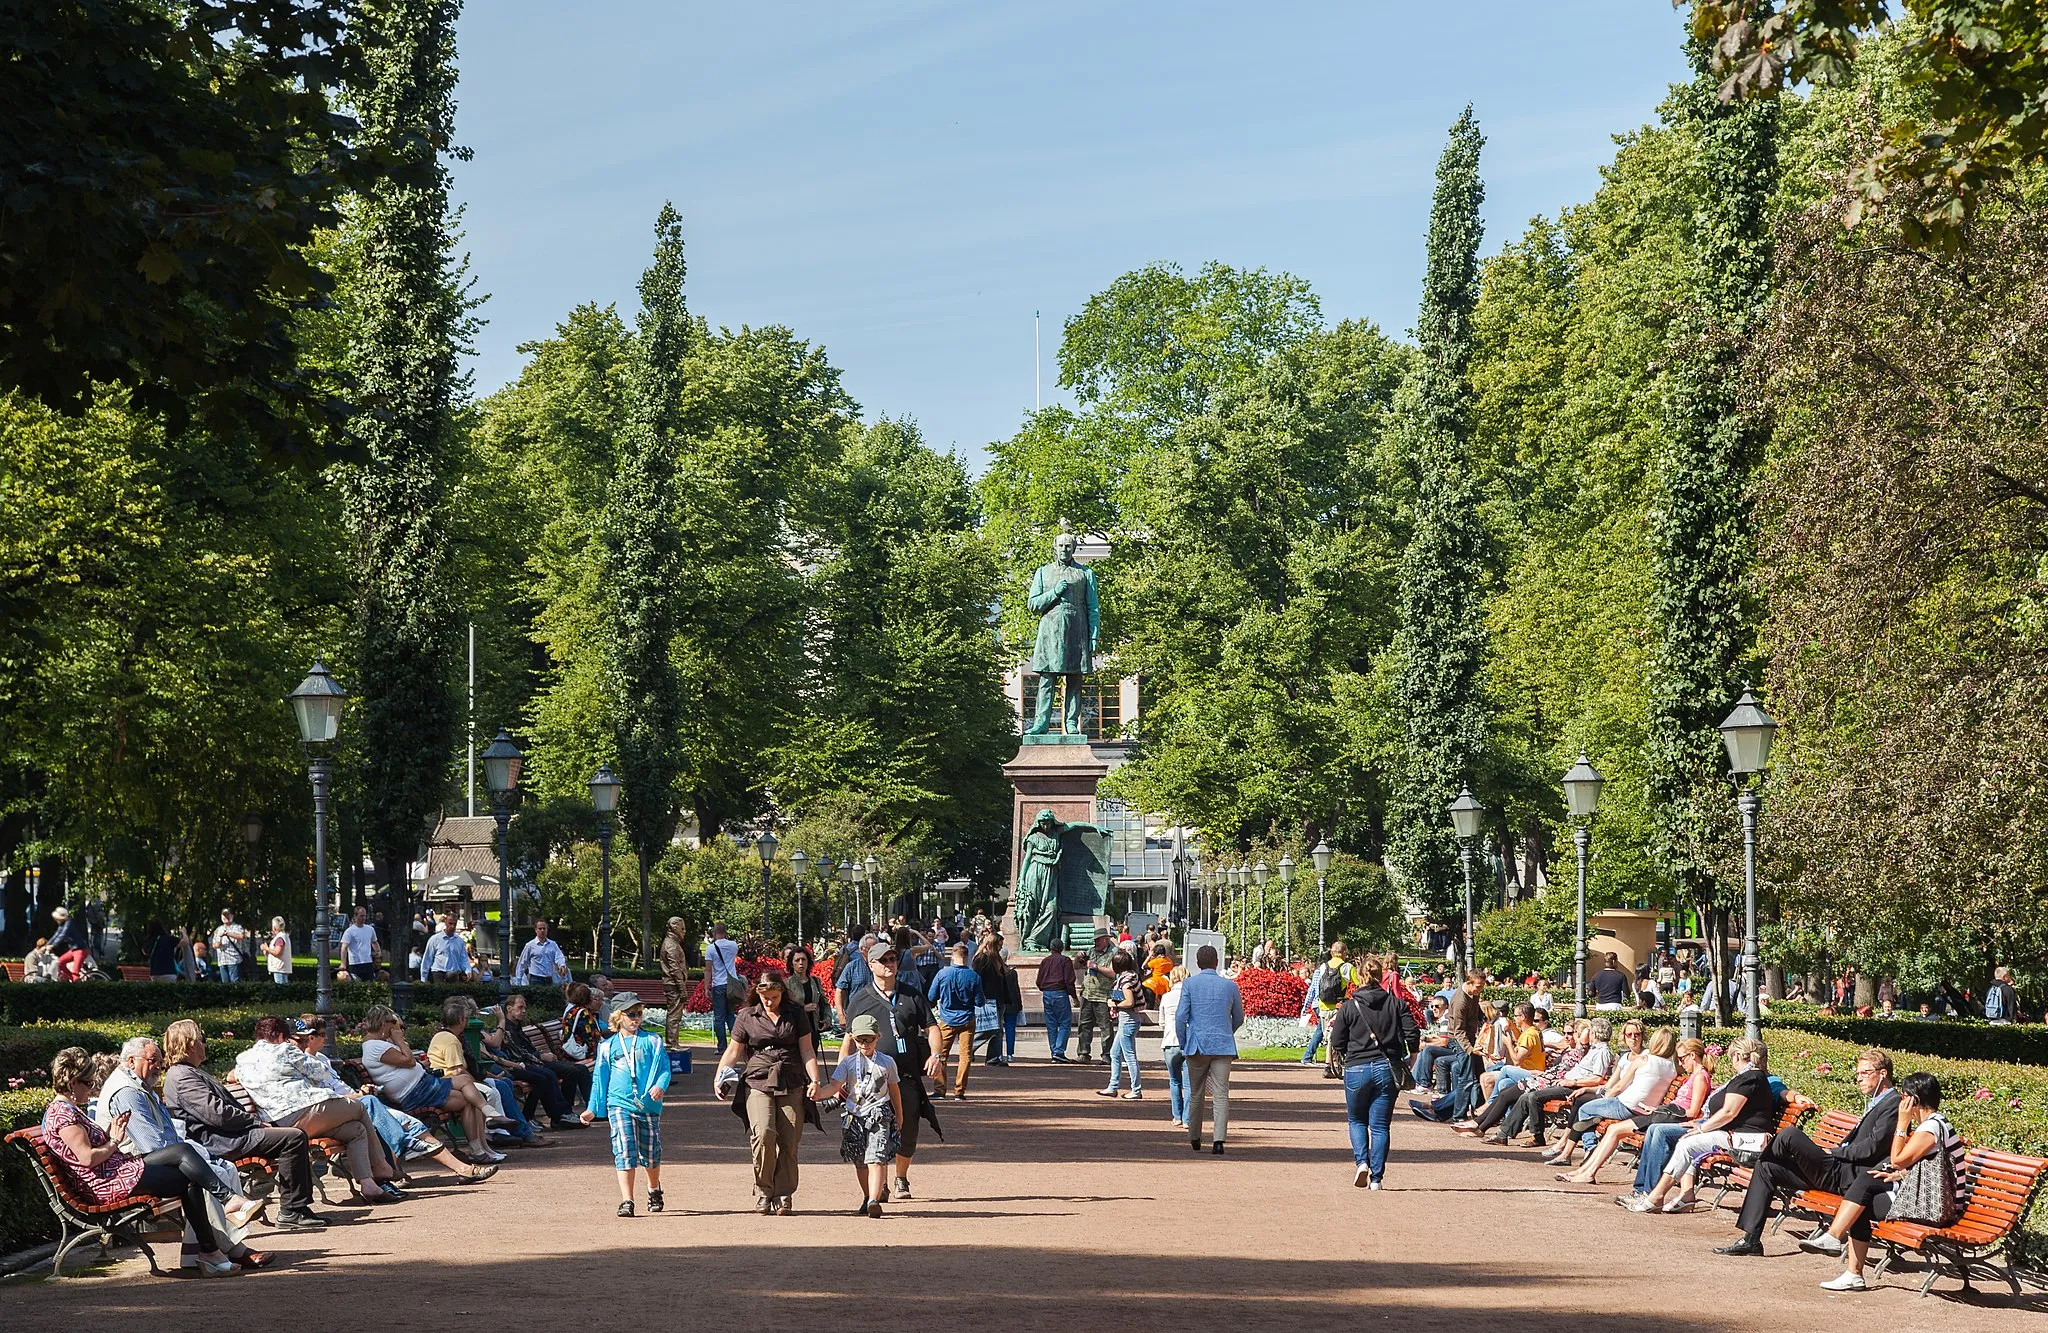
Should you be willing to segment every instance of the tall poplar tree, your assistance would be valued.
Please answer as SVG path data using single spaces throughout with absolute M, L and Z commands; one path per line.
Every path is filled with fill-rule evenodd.
M 1394 697 L 1406 731 L 1403 769 L 1393 795 L 1389 851 L 1408 896 L 1436 918 L 1462 920 L 1463 883 L 1446 811 L 1463 781 L 1474 780 L 1487 726 L 1480 678 L 1486 643 L 1483 606 L 1488 548 L 1471 457 L 1472 392 L 1468 376 L 1473 350 L 1472 316 L 1478 297 L 1478 251 L 1483 231 L 1479 210 L 1485 194 L 1478 167 L 1483 140 L 1469 105 L 1454 124 L 1439 164 L 1428 235 L 1426 269 L 1417 329 L 1419 357 L 1397 399 L 1395 412 L 1416 485 L 1413 531 L 1399 570 L 1401 618 Z
M 344 476 L 356 538 L 357 724 L 362 756 L 363 830 L 381 880 L 399 894 L 423 824 L 447 793 L 459 719 L 454 683 L 456 613 L 448 567 L 447 486 L 455 440 L 453 405 L 461 381 L 457 363 L 467 315 L 453 272 L 446 155 L 453 153 L 456 0 L 367 0 L 356 12 L 366 77 L 351 95 L 366 154 L 383 168 L 351 206 L 343 240 L 347 365 L 356 383 L 355 428 L 365 459 Z
M 627 372 L 627 417 L 598 524 L 604 555 L 615 739 L 624 791 L 623 822 L 639 864 L 642 953 L 653 939 L 648 873 L 672 838 L 678 808 L 676 786 L 684 761 L 681 728 L 682 685 L 675 660 L 681 543 L 675 486 L 681 398 L 690 327 L 683 296 L 685 265 L 680 216 L 666 202 L 657 218 L 655 256 L 641 278 L 637 337 Z
M 1778 103 L 1769 98 L 1722 103 L 1706 43 L 1690 44 L 1695 79 L 1675 96 L 1678 120 L 1693 136 L 1701 188 L 1693 220 L 1685 301 L 1673 322 L 1665 374 L 1664 430 L 1655 466 L 1650 532 L 1654 569 L 1652 608 L 1659 637 L 1651 677 L 1648 777 L 1657 856 L 1697 907 L 1717 946 L 1725 939 L 1735 892 L 1717 869 L 1734 837 L 1733 802 L 1717 730 L 1756 655 L 1756 615 L 1745 583 L 1754 547 L 1748 485 L 1762 452 L 1763 429 L 1745 418 L 1738 403 L 1744 349 L 1769 299 L 1772 252 L 1768 205 L 1777 180 Z M 1730 1005 L 1718 947 L 1712 950 L 1717 1004 L 1725 1021 Z

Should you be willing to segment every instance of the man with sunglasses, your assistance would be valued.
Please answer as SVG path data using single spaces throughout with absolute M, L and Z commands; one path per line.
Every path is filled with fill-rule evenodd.
M 937 1129 L 936 1116 L 930 1106 L 925 1078 L 940 1078 L 944 1064 L 935 1052 L 942 1036 L 930 1002 L 908 979 L 899 985 L 901 955 L 891 940 L 877 939 L 864 952 L 871 979 L 846 994 L 844 1013 L 848 1027 L 863 1014 L 875 1018 L 879 1034 L 877 1050 L 893 1058 L 899 1072 L 902 1107 L 898 1149 L 893 1168 L 893 1199 L 900 1200 L 912 1197 L 908 1175 L 918 1142 L 921 1122 L 929 1122 Z
M 1854 1077 L 1859 1090 L 1867 1098 L 1866 1109 L 1852 1134 L 1839 1147 L 1824 1151 L 1797 1127 L 1781 1131 L 1766 1147 L 1745 1194 L 1738 1219 L 1743 1234 L 1734 1243 L 1715 1249 L 1718 1255 L 1761 1256 L 1764 1252 L 1760 1237 L 1774 1201 L 1806 1188 L 1842 1195 L 1860 1174 L 1888 1158 L 1897 1121 L 1898 1093 L 1893 1084 L 1893 1064 L 1887 1053 L 1872 1047 L 1857 1055 Z

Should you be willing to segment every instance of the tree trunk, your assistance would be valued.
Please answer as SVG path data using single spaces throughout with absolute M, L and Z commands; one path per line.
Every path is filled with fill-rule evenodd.
M 1876 977 L 1859 968 L 1856 975 L 1853 1003 L 1855 1008 L 1874 1007 L 1876 1003 Z
M 1730 998 L 1726 962 L 1729 920 L 1727 910 L 1701 902 L 1700 915 L 1709 951 L 1709 966 L 1711 983 L 1713 988 L 1712 1009 L 1720 1026 L 1733 1026 L 1734 1008 Z
M 651 897 L 649 888 L 650 858 L 648 849 L 641 849 L 638 854 L 641 931 L 640 938 L 643 942 L 652 937 Z M 641 953 L 644 945 L 636 945 L 635 956 L 637 969 L 645 970 L 645 960 Z
M 1764 995 L 1772 1001 L 1783 999 L 1785 992 L 1785 970 L 1781 965 L 1773 964 L 1766 967 L 1764 973 Z

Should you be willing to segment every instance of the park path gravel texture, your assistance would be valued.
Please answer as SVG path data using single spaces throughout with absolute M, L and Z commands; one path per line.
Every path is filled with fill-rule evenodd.
M 803 1181 L 792 1217 L 754 1214 L 743 1125 L 709 1094 L 709 1051 L 697 1049 L 695 1074 L 677 1077 L 664 1122 L 668 1213 L 620 1220 L 602 1125 L 559 1136 L 552 1146 L 518 1152 L 491 1183 L 457 1188 L 428 1163 L 412 1201 L 388 1207 L 326 1210 L 343 1224 L 317 1235 L 259 1233 L 281 1260 L 271 1271 L 214 1280 L 151 1277 L 140 1259 L 121 1259 L 79 1277 L 0 1284 L 0 1331 L 145 1329 L 152 1333 L 392 1329 L 459 1330 L 813 1327 L 844 1331 L 1358 1327 L 1628 1333 L 1680 1329 L 1966 1333 L 2048 1325 L 2043 1295 L 1956 1297 L 1953 1281 L 1922 1300 L 1913 1271 L 1868 1294 L 1833 1296 L 1815 1287 L 1835 1266 L 1774 1235 L 1766 1259 L 1724 1259 L 1709 1252 L 1733 1236 L 1731 1213 L 1658 1218 L 1629 1215 L 1610 1202 L 1627 1181 L 1586 1189 L 1556 1184 L 1532 1154 L 1482 1151 L 1441 1127 L 1398 1115 L 1385 1191 L 1354 1189 L 1339 1086 L 1291 1063 L 1238 1066 L 1227 1155 L 1194 1154 L 1169 1122 L 1156 1046 L 1146 1054 L 1144 1101 L 1101 1099 L 1102 1067 L 1057 1066 L 1023 1049 L 1012 1068 L 975 1070 L 968 1101 L 940 1104 L 948 1140 L 925 1139 L 912 1180 L 916 1196 L 877 1221 L 849 1214 L 857 1194 L 850 1168 L 838 1162 L 836 1120 L 803 1139 Z

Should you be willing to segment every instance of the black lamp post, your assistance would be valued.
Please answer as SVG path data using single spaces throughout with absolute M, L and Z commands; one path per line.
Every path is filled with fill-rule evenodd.
M 853 924 L 853 915 L 857 893 L 855 883 L 859 868 L 856 858 L 850 856 L 840 864 L 839 871 L 844 890 L 844 900 L 842 907 L 845 931 L 851 936 Z
M 307 749 L 315 816 L 315 878 L 316 916 L 313 934 L 317 970 L 316 1011 L 331 1043 L 334 1035 L 333 998 L 333 972 L 331 954 L 331 913 L 326 861 L 326 831 L 331 763 L 325 748 L 335 740 L 347 694 L 317 657 L 308 675 L 288 697 L 294 709 L 300 737 Z M 248 841 L 252 819 L 259 838 L 262 823 L 253 816 L 244 821 L 244 838 Z
M 610 976 L 612 968 L 612 942 L 610 864 L 615 828 L 615 812 L 623 783 L 617 779 L 608 765 L 601 765 L 589 783 L 592 805 L 598 816 L 598 836 L 601 852 L 601 909 L 598 936 L 598 964 L 600 972 Z
M 863 863 L 865 896 L 863 901 L 870 904 L 867 908 L 871 923 L 880 934 L 885 924 L 881 896 L 880 862 L 872 852 L 867 855 Z
M 762 902 L 762 937 L 764 948 L 771 937 L 769 917 L 771 884 L 771 865 L 779 842 L 771 830 L 764 830 L 755 843 L 761 864 Z
M 1317 873 L 1318 903 L 1318 955 L 1324 955 L 1328 952 L 1326 926 L 1326 885 L 1327 873 L 1332 863 L 1334 854 L 1326 840 L 1320 840 L 1310 854 Z
M 508 847 L 509 822 L 516 797 L 523 754 L 502 728 L 494 740 L 481 756 L 497 830 L 498 872 L 500 891 L 499 959 L 498 978 L 501 1004 L 510 996 L 510 945 L 513 928 L 512 896 L 508 873 Z
M 1254 944 L 1254 948 L 1266 942 L 1267 919 L 1265 886 L 1272 873 L 1262 858 L 1252 868 L 1250 873 L 1258 891 L 1258 937 Z
M 1291 886 L 1297 865 L 1288 854 L 1284 854 L 1278 864 L 1283 900 L 1283 946 L 1282 957 L 1283 967 L 1292 955 L 1291 912 Z
M 1463 955 L 1466 972 L 1474 969 L 1474 919 L 1472 853 L 1474 840 L 1479 835 L 1484 809 L 1471 792 L 1468 785 L 1464 785 L 1449 809 L 1459 843 L 1465 890 Z
M 801 848 L 792 850 L 789 857 L 795 889 L 795 941 L 798 945 L 807 947 L 803 924 L 803 888 L 809 865 L 807 856 Z
M 836 870 L 836 861 L 828 855 L 817 858 L 817 865 L 821 895 L 820 914 L 820 937 L 829 935 L 831 914 L 831 892 Z
M 1583 749 L 1578 761 L 1563 778 L 1569 813 L 1573 821 L 1573 835 L 1577 856 L 1577 915 L 1574 972 L 1575 996 L 1575 1018 L 1586 1018 L 1587 942 L 1586 899 L 1589 865 L 1590 829 L 1604 779 L 1590 764 Z
M 1753 1040 L 1760 1040 L 1761 1020 L 1756 871 L 1760 794 L 1751 778 L 1766 771 L 1776 724 L 1746 684 L 1734 708 L 1719 727 L 1738 788 L 1738 807 L 1742 818 L 1745 849 L 1745 933 L 1739 965 L 1745 992 L 1745 1035 Z

